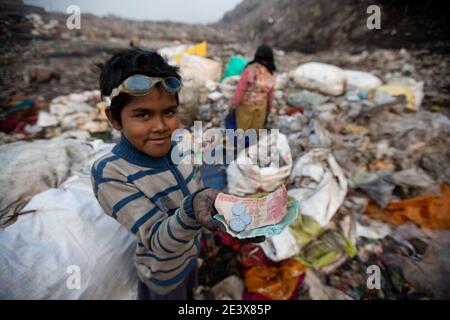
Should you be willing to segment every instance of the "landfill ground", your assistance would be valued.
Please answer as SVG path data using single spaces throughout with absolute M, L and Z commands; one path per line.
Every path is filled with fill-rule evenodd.
M 283 163 L 291 169 L 282 179 L 273 178 L 273 184 L 285 184 L 289 195 L 298 200 L 300 207 L 298 219 L 289 227 L 294 256 L 277 247 L 284 238 L 271 240 L 264 247 L 253 244 L 243 244 L 223 234 L 214 234 L 218 252 L 211 256 L 204 249 L 198 259 L 199 283 L 194 295 L 194 299 L 354 300 L 369 299 L 394 300 L 450 299 L 450 55 L 444 50 L 435 52 L 431 49 L 404 49 L 324 50 L 313 53 L 287 52 L 275 48 L 278 80 L 274 100 L 274 111 L 269 117 L 267 127 L 279 130 L 286 138 L 289 154 Z M 0 240 L 0 251 L 12 248 L 24 251 L 19 235 L 13 228 L 39 212 L 26 212 L 26 206 L 33 197 L 50 189 L 62 190 L 70 177 L 89 175 L 88 163 L 111 143 L 118 142 L 119 134 L 113 130 L 103 113 L 104 107 L 98 89 L 99 65 L 115 52 L 135 46 L 155 50 L 207 42 L 206 58 L 220 63 L 222 73 L 231 57 L 238 55 L 251 59 L 257 44 L 237 42 L 233 34 L 210 27 L 192 27 L 177 38 L 177 25 L 161 28 L 156 22 L 148 27 L 165 31 L 145 34 L 138 40 L 123 31 L 127 21 L 117 21 L 109 33 L 103 33 L 103 23 L 94 16 L 89 17 L 89 30 L 76 35 L 64 29 L 60 15 L 44 16 L 43 21 L 29 18 L 27 27 L 17 26 L 0 50 L 0 150 Z M 223 128 L 231 97 L 239 77 L 218 79 L 200 83 L 187 78 L 181 97 L 180 115 L 184 126 L 189 129 L 195 121 L 202 121 L 203 128 Z M 346 86 L 338 95 L 303 87 L 295 77 L 297 68 L 309 62 L 318 62 L 349 70 L 364 71 L 378 78 L 381 84 L 369 89 Z M 0 298 L 101 298 L 91 286 L 78 296 L 66 296 L 57 292 L 27 297 L 11 287 L 15 280 L 18 287 L 29 279 L 23 269 L 20 276 L 10 275 L 0 280 L 0 286 L 10 288 Z M 235 193 L 246 176 L 234 176 L 229 166 L 213 165 L 209 174 L 202 172 L 205 180 L 229 193 Z M 129 292 L 121 293 L 108 287 L 105 291 L 110 298 L 130 299 Z M 15 253 L 2 258 L 2 263 L 13 269 Z M 120 274 L 121 280 L 129 288 L 133 281 Z M 12 27 L 18 22 L 13 19 L 7 24 Z M 46 254 L 38 249 L 29 254 Z

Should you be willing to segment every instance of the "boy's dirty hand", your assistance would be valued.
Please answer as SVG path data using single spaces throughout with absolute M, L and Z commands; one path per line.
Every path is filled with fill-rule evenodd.
M 225 231 L 225 227 L 218 221 L 212 218 L 217 212 L 217 211 L 214 205 L 216 198 L 220 191 L 210 188 L 208 188 L 198 193 L 194 196 L 193 203 L 193 208 L 196 218 L 203 226 L 212 231 Z
M 217 231 L 226 232 L 226 228 L 222 223 L 217 220 L 213 219 L 213 216 L 218 213 L 214 205 L 216 199 L 220 191 L 210 188 L 208 188 L 196 194 L 193 200 L 193 208 L 195 215 L 196 219 L 205 227 L 211 231 Z M 243 239 L 233 238 L 239 241 L 243 244 L 248 243 L 257 243 L 264 242 L 267 238 L 264 236 L 260 236 L 256 237 Z

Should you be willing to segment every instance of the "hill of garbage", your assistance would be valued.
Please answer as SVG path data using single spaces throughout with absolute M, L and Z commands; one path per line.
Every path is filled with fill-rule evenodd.
M 265 1 L 251 0 L 245 0 L 225 15 L 218 24 L 223 27 L 235 29 L 240 38 L 247 41 L 264 42 L 284 50 L 295 50 L 305 52 L 315 52 L 332 48 L 344 48 L 356 51 L 371 47 L 398 48 L 431 48 L 448 51 L 449 37 L 450 32 L 447 20 L 449 9 L 443 1 L 399 1 L 385 0 L 371 1 L 367 0 L 359 1 L 347 0 L 336 2 L 324 0 L 269 0 Z M 380 29 L 372 30 L 367 28 L 367 20 L 373 11 L 367 9 L 374 4 L 380 8 Z
M 320 51 L 313 54 L 282 50 L 275 45 L 275 58 L 278 69 L 273 111 L 268 120 L 268 128 L 279 129 L 283 161 L 280 169 L 262 164 L 248 169 L 234 162 L 227 166 L 219 164 L 199 168 L 206 184 L 235 195 L 251 195 L 261 191 L 269 192 L 284 184 L 290 197 L 299 202 L 298 218 L 281 234 L 270 238 L 260 245 L 243 244 L 222 233 L 214 234 L 219 253 L 212 256 L 203 251 L 198 261 L 200 282 L 195 299 L 212 299 L 449 299 L 450 273 L 450 141 L 448 55 L 431 49 L 391 49 L 369 48 L 358 53 L 342 49 Z M 1 298 L 62 299 L 131 299 L 135 297 L 136 276 L 132 257 L 136 243 L 132 235 L 103 213 L 96 200 L 90 184 L 90 166 L 95 159 L 108 152 L 120 135 L 112 129 L 104 114 L 105 105 L 98 90 L 98 65 L 115 51 L 133 46 L 159 50 L 168 60 L 179 65 L 184 82 L 180 110 L 183 126 L 192 131 L 193 121 L 201 121 L 204 128 L 224 129 L 231 99 L 246 61 L 252 59 L 255 48 L 251 43 L 242 43 L 233 31 L 226 33 L 218 26 L 190 26 L 166 23 L 132 22 L 113 17 L 101 18 L 90 16 L 83 20 L 87 27 L 73 33 L 64 29 L 64 14 L 35 15 L 11 18 L 7 28 L 13 34 L 22 34 L 19 40 L 10 37 L 8 46 L 1 49 L 0 218 L 0 269 Z M 59 266 L 76 264 L 90 275 L 80 290 L 66 290 L 57 285 L 66 281 L 67 271 Z M 378 269 L 381 278 L 368 286 L 368 276 Z M 265 143 L 261 142 L 250 147 L 252 155 Z M 98 237 L 99 232 L 115 237 Z M 50 248 L 53 259 L 47 259 Z

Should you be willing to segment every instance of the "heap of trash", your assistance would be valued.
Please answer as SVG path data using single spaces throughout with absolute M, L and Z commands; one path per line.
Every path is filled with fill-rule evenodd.
M 351 70 L 320 62 L 306 62 L 290 70 L 278 71 L 272 111 L 266 126 L 280 131 L 276 145 L 283 158 L 278 167 L 270 163 L 242 164 L 238 159 L 258 154 L 270 142 L 262 139 L 239 154 L 231 163 L 204 166 L 200 168 L 205 184 L 221 189 L 224 193 L 240 197 L 250 197 L 285 188 L 289 199 L 295 202 L 295 218 L 280 232 L 257 244 L 243 243 L 226 233 L 217 232 L 213 235 L 219 251 L 212 255 L 204 249 L 198 261 L 200 286 L 196 290 L 195 299 L 292 300 L 319 299 L 450 299 L 450 120 L 442 113 L 423 109 L 424 81 L 402 74 L 386 74 L 383 78 L 362 70 Z M 1 106 L 0 175 L 8 184 L 2 183 L 0 251 L 30 245 L 26 257 L 45 256 L 49 247 L 56 250 L 61 263 L 83 265 L 99 278 L 92 276 L 78 293 L 44 291 L 65 277 L 65 270 L 58 274 L 56 261 L 43 262 L 43 275 L 27 275 L 25 267 L 33 261 L 21 262 L 15 252 L 0 257 L 0 267 L 7 271 L 0 281 L 3 288 L 43 286 L 28 295 L 12 289 L 4 294 L 11 298 L 132 298 L 136 279 L 132 263 L 132 253 L 136 244 L 130 235 L 114 221 L 102 214 L 89 185 L 89 165 L 97 157 L 111 149 L 118 136 L 108 124 L 99 92 L 94 90 L 55 98 L 49 102 L 16 98 Z M 172 63 L 179 65 L 184 84 L 180 97 L 180 116 L 184 127 L 192 131 L 194 121 L 202 121 L 203 128 L 224 130 L 232 96 L 248 59 L 243 56 L 233 56 L 223 60 L 208 55 L 206 43 L 162 48 L 160 52 Z M 120 253 L 115 247 L 114 270 L 123 263 L 123 273 L 109 278 L 110 267 L 88 263 L 92 255 L 109 256 L 114 245 L 121 247 Z M 99 224 L 106 234 L 115 234 L 112 240 L 89 237 L 91 220 Z M 62 215 L 67 221 L 58 223 L 62 229 L 50 228 L 56 224 L 55 215 Z M 65 223 L 77 225 L 69 231 L 71 239 L 64 235 Z M 29 168 L 26 173 L 16 174 L 19 167 Z M 39 233 L 47 231 L 49 239 L 44 240 Z M 60 250 L 62 242 L 68 250 Z M 51 243 L 44 249 L 44 241 Z M 44 277 L 51 271 L 52 278 Z

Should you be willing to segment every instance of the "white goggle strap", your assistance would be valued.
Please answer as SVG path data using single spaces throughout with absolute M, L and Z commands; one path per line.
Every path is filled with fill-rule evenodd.
M 111 102 L 113 98 L 119 95 L 122 91 L 124 87 L 123 84 L 120 84 L 118 87 L 113 89 L 111 95 L 109 97 L 110 102 Z
M 106 108 L 107 107 L 108 109 L 111 105 L 111 101 L 110 97 L 107 96 L 103 98 Z

